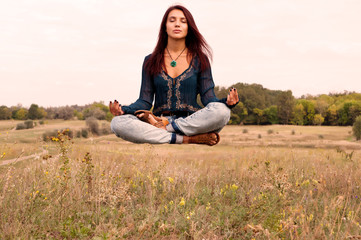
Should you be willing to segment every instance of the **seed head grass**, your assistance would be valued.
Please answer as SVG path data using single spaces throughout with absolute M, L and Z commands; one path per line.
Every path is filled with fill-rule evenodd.
M 360 169 L 361 152 L 353 149 L 351 157 L 349 150 L 260 146 L 238 146 L 223 144 L 214 147 L 190 145 L 186 146 L 131 144 L 111 136 L 104 136 L 93 139 L 69 139 L 65 132 L 60 132 L 54 141 L 41 143 L 53 152 L 47 152 L 47 158 L 30 159 L 0 167 L 0 239 L 99 239 L 149 239 L 344 239 L 361 235 Z M 291 137 L 288 129 L 285 134 Z M 256 138 L 259 133 L 254 130 Z

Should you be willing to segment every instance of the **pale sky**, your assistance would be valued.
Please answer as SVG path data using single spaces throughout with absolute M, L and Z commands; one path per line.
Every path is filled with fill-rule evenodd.
M 0 0 L 0 105 L 12 106 L 20 103 L 28 108 L 32 102 L 44 107 L 53 106 L 82 105 L 98 101 L 108 102 L 115 99 L 124 105 L 134 102 L 139 96 L 142 64 L 145 56 L 151 53 L 155 46 L 162 17 L 168 7 L 179 2 L 190 10 L 201 32 L 213 49 L 214 55 L 212 70 L 215 84 L 227 87 L 238 82 L 251 84 L 256 83 L 273 90 L 291 90 L 296 97 L 309 93 L 313 95 L 334 92 L 352 91 L 361 92 L 361 0 L 186 0 L 177 2 L 163 0 L 14 0 Z

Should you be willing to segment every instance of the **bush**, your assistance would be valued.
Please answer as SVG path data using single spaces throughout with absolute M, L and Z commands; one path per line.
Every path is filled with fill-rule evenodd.
M 18 130 L 26 129 L 26 127 L 24 123 L 19 123 L 18 125 L 17 123 L 16 130 Z
M 81 131 L 77 131 L 76 134 L 76 138 L 81 138 Z
M 102 127 L 101 132 L 102 135 L 106 135 L 111 134 L 110 124 L 104 123 L 102 123 Z
M 275 132 L 271 129 L 270 129 L 266 132 L 269 134 L 273 134 Z
M 88 138 L 88 135 L 89 133 L 87 129 L 82 129 L 81 132 L 81 136 L 84 138 Z
M 24 122 L 24 124 L 26 128 L 27 129 L 34 128 L 34 122 L 32 120 L 28 120 Z
M 291 134 L 294 135 L 295 135 L 295 130 L 292 130 Z
M 356 138 L 356 140 L 360 140 L 361 138 L 361 115 L 356 118 L 354 123 L 353 126 L 352 131 L 353 129 L 353 134 Z
M 44 120 L 40 120 L 39 123 L 40 125 L 44 125 Z
M 49 141 L 52 139 L 50 138 L 57 137 L 57 136 L 58 131 L 56 130 L 52 130 L 54 131 L 48 131 L 44 132 L 42 136 L 43 136 L 43 141 Z
M 98 121 L 95 117 L 90 117 L 86 119 L 86 124 L 90 130 L 90 132 L 96 135 L 100 135 L 100 133 Z
M 261 139 L 262 137 L 262 135 L 260 134 L 258 134 L 258 138 Z
M 72 130 L 69 128 L 64 128 L 66 129 L 61 129 L 63 130 L 59 131 L 64 133 L 65 136 L 66 134 L 69 138 L 73 138 L 74 134 L 73 130 Z M 67 131 L 64 131 L 65 130 Z
M 248 129 L 243 129 L 242 133 L 245 133 L 243 134 L 248 133 Z

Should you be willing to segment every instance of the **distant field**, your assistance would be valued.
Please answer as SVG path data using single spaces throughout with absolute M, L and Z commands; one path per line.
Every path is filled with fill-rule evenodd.
M 213 147 L 194 145 L 165 145 L 131 144 L 111 135 L 60 141 L 64 136 L 60 136 L 58 142 L 43 142 L 42 135 L 47 130 L 70 128 L 73 132 L 85 127 L 85 121 L 49 121 L 30 130 L 14 130 L 17 121 L 0 121 L 0 223 L 0 239 L 26 238 L 57 239 L 117 239 L 121 238 L 142 239 L 348 239 L 361 236 L 361 169 L 361 142 L 356 142 L 351 133 L 351 127 L 273 126 L 227 126 L 221 133 L 221 143 Z

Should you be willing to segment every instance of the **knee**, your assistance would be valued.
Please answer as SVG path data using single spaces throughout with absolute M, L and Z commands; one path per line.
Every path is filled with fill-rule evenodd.
M 121 132 L 125 130 L 127 125 L 127 122 L 130 120 L 131 116 L 132 115 L 120 115 L 122 116 L 117 116 L 112 119 L 111 124 L 111 131 L 119 137 L 121 134 Z
M 214 102 L 209 104 L 211 104 L 211 106 L 210 107 L 214 113 L 214 116 L 219 116 L 219 120 L 225 122 L 226 125 L 230 119 L 231 111 L 227 106 L 226 104 L 219 102 Z

